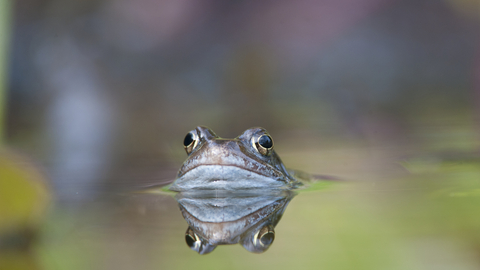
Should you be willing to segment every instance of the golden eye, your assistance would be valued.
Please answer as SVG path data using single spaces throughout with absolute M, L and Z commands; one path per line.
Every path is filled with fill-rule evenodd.
M 260 136 L 254 145 L 258 152 L 263 155 L 266 156 L 270 155 L 273 149 L 273 140 L 269 135 L 265 134 L 261 136 Z
M 198 143 L 198 138 L 197 134 L 193 131 L 190 131 L 185 137 L 183 142 L 185 150 L 186 150 L 187 154 L 190 154 L 196 146 Z
M 193 250 L 194 250 L 201 255 L 207 254 L 213 251 L 216 247 L 216 245 L 212 245 L 208 244 L 205 240 L 201 240 L 199 236 L 189 227 L 188 227 L 186 232 L 185 235 L 185 240 L 188 246 Z
M 268 225 L 261 228 L 254 237 L 254 245 L 258 246 L 259 247 L 268 248 L 269 245 L 274 241 L 275 235 L 274 229 L 272 225 Z
M 201 245 L 201 241 L 198 236 L 194 233 L 192 229 L 189 227 L 186 232 L 185 237 L 186 242 L 189 247 L 194 250 L 199 250 Z

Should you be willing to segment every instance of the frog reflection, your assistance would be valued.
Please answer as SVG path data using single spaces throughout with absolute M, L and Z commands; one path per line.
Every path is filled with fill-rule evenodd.
M 262 128 L 252 128 L 245 131 L 235 139 L 225 139 L 218 137 L 210 128 L 200 126 L 186 134 L 184 141 L 184 146 L 188 156 L 179 171 L 176 179 L 170 187 L 171 191 L 205 190 L 234 190 L 257 189 L 290 189 L 298 187 L 302 183 L 292 176 L 292 172 L 287 171 L 280 158 L 273 149 L 274 145 L 273 140 L 266 130 Z
M 261 253 L 267 250 L 276 238 L 274 229 L 284 212 L 289 202 L 294 196 L 294 192 L 286 191 L 256 193 L 250 192 L 235 193 L 201 192 L 178 193 L 175 198 L 178 202 L 183 216 L 189 225 L 185 235 L 185 239 L 188 246 L 200 254 L 206 254 L 211 252 L 219 245 L 223 245 L 240 243 L 247 250 L 254 253 Z

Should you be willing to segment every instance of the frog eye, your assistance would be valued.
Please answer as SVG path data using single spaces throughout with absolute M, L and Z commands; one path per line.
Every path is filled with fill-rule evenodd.
M 254 144 L 255 147 L 259 153 L 265 156 L 266 156 L 270 155 L 273 149 L 273 139 L 267 134 L 263 134 L 265 135 L 261 135 Z
M 189 227 L 188 228 L 185 234 L 185 239 L 187 244 L 191 249 L 196 251 L 197 252 L 202 255 L 207 254 L 214 250 L 216 247 L 215 245 L 211 245 L 206 242 L 202 242 L 202 241 L 196 233 Z
M 201 241 L 198 236 L 194 233 L 192 229 L 189 227 L 186 232 L 185 235 L 185 239 L 187 244 L 191 249 L 195 250 L 199 250 L 201 245 Z
M 273 241 L 274 241 L 275 235 L 274 229 L 272 225 L 268 225 L 263 227 L 255 234 L 253 239 L 253 243 L 257 248 L 265 250 L 270 246 Z
M 183 142 L 185 150 L 186 150 L 187 154 L 190 154 L 196 146 L 198 144 L 198 140 L 199 140 L 198 136 L 195 132 L 191 131 L 185 137 Z

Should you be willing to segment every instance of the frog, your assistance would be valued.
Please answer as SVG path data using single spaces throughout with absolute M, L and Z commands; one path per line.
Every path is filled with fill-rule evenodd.
M 170 185 L 169 190 L 179 192 L 202 190 L 223 190 L 232 191 L 239 190 L 294 189 L 302 185 L 301 181 L 297 180 L 289 170 L 287 170 L 279 156 L 274 149 L 274 141 L 266 129 L 259 127 L 249 128 L 237 137 L 233 139 L 220 138 L 214 131 L 205 126 L 199 126 L 187 133 L 183 141 L 184 148 L 188 156 L 179 170 L 174 182 Z

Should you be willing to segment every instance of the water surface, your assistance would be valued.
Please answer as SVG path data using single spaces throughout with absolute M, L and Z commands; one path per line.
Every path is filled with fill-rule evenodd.
M 285 164 L 317 164 L 328 155 L 335 158 L 330 164 L 341 163 L 339 158 L 343 156 L 343 170 L 338 170 L 343 181 L 337 182 L 311 190 L 298 190 L 275 228 L 275 240 L 267 251 L 259 255 L 248 252 L 239 244 L 219 246 L 208 255 L 200 255 L 190 249 L 185 242 L 185 232 L 188 226 L 173 195 L 161 193 L 137 193 L 133 187 L 118 189 L 113 186 L 109 189 L 85 191 L 83 197 L 59 196 L 40 231 L 40 239 L 35 248 L 40 264 L 46 269 L 196 269 L 247 268 L 274 268 L 281 269 L 321 267 L 327 269 L 477 269 L 480 262 L 480 163 L 476 155 L 422 155 L 400 159 L 392 154 L 391 148 L 359 148 L 334 149 L 320 153 L 305 152 L 296 162 L 291 157 L 298 152 L 286 150 L 283 157 Z M 310 159 L 311 155 L 319 155 L 317 162 Z M 347 170 L 357 171 L 358 178 Z

